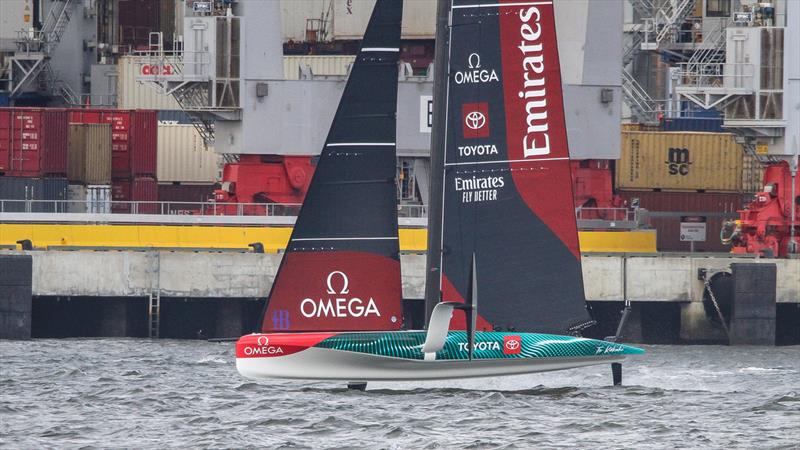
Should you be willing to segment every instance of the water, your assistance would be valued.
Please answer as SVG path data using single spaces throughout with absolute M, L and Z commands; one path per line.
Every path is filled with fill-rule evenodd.
M 577 448 L 800 448 L 800 347 L 652 346 L 647 355 L 625 364 L 625 387 L 612 388 L 608 366 L 507 378 L 426 383 L 372 384 L 367 392 L 346 391 L 341 384 L 275 381 L 255 382 L 243 379 L 235 372 L 232 343 L 219 344 L 194 341 L 104 340 L 40 340 L 24 342 L 0 341 L 0 448 L 76 447 L 118 447 L 153 448 L 175 447 L 386 448 Z

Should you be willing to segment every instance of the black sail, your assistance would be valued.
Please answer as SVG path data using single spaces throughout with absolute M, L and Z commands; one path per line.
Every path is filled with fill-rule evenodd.
M 373 12 L 323 149 L 316 170 L 271 291 L 262 321 L 261 331 L 318 331 L 383 330 L 398 329 L 402 324 L 401 289 L 396 196 L 396 112 L 402 0 L 378 0 Z
M 446 140 L 444 170 L 444 196 L 441 292 L 443 301 L 463 301 L 468 291 L 472 259 L 475 254 L 479 305 L 477 329 L 513 330 L 527 332 L 565 333 L 577 331 L 591 321 L 586 309 L 573 201 L 559 63 L 552 3 L 547 1 L 498 0 L 483 2 L 472 0 L 453 0 L 450 42 Z M 455 315 L 451 327 L 464 329 L 463 315 Z

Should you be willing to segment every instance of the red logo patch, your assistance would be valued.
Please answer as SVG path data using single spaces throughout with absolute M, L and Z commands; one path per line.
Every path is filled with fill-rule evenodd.
M 520 354 L 521 350 L 521 340 L 520 336 L 504 336 L 504 346 L 503 348 L 504 354 Z
M 480 103 L 468 103 L 462 105 L 462 121 L 464 138 L 470 139 L 475 138 L 485 138 L 490 136 L 488 103 L 484 102 Z

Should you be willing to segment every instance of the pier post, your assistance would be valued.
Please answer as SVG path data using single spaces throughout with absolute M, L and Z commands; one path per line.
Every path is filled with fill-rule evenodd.
M 730 330 L 730 345 L 775 345 L 776 329 L 776 298 L 777 268 L 776 264 L 749 263 L 732 263 L 731 267 L 734 284 L 732 316 Z
M 31 339 L 32 298 L 32 257 L 28 255 L 1 255 L 0 260 L 0 339 Z

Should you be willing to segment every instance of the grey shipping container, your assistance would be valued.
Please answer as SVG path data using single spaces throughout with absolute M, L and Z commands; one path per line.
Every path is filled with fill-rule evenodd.
M 68 182 L 66 178 L 39 178 L 17 177 L 0 177 L 0 212 L 63 212 L 67 209 L 64 200 L 68 199 Z
M 68 168 L 68 181 L 86 184 L 110 184 L 111 180 L 112 158 L 112 132 L 110 124 L 73 124 L 69 125 Z

